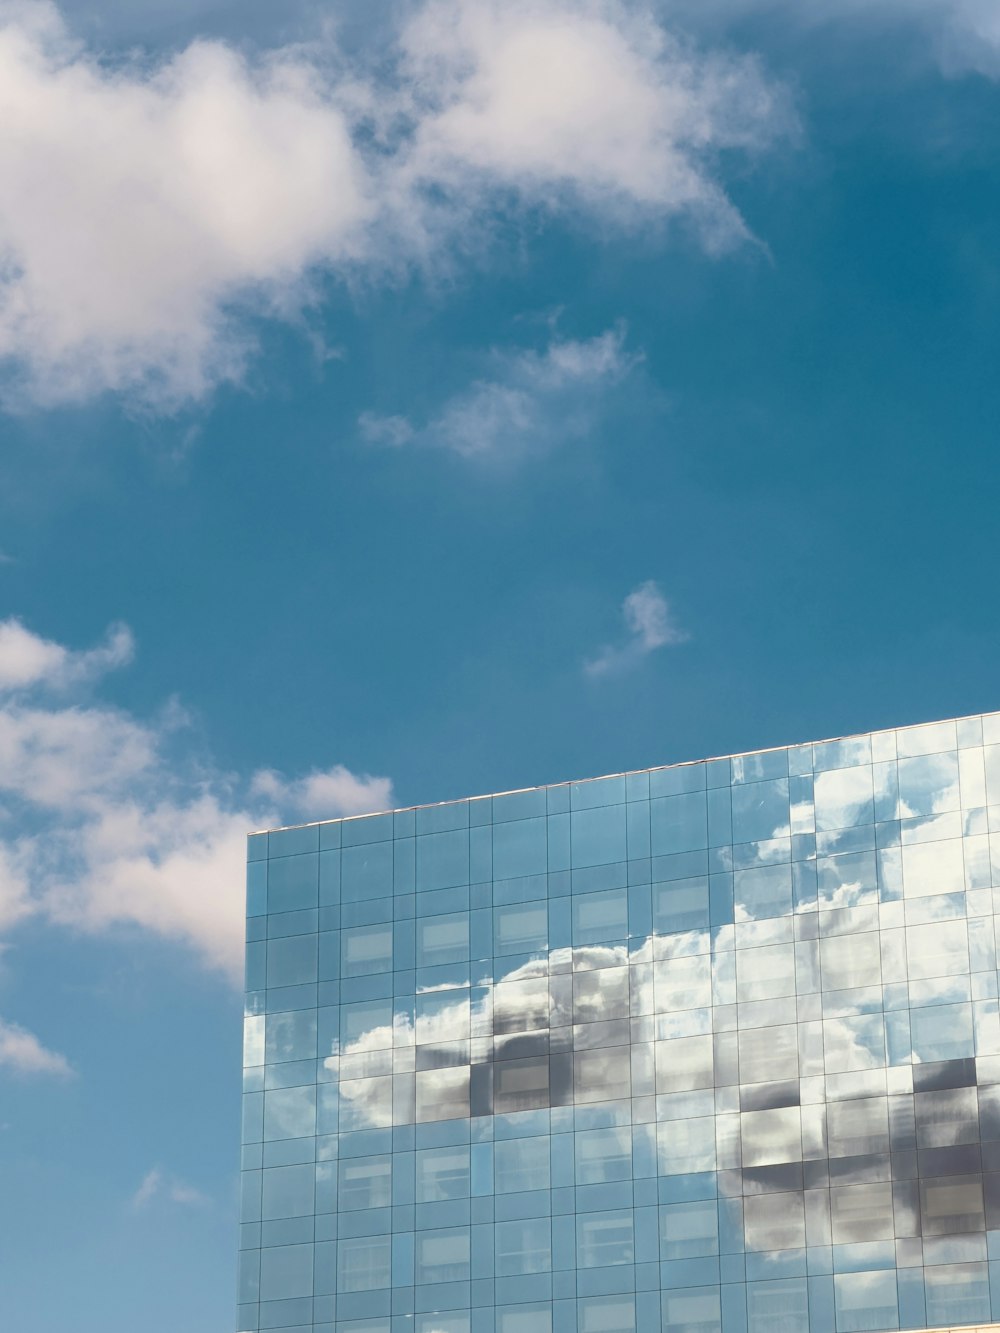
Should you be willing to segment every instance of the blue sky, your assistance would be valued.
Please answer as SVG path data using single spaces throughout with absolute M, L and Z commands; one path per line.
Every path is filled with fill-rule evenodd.
M 72 1325 L 82 1333 L 221 1333 L 233 1327 L 243 838 L 248 827 L 442 799 L 996 708 L 996 343 L 1000 328 L 1000 26 L 992 0 L 734 0 L 656 5 L 520 0 L 366 6 L 264 5 L 75 0 L 60 10 L 33 2 L 0 7 L 0 1174 L 0 1325 L 25 1333 Z

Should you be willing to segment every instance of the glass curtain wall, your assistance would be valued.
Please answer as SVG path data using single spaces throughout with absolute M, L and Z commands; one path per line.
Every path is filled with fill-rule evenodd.
M 994 909 L 1000 896 L 1000 714 L 254 835 L 249 838 L 240 1333 L 789 1333 L 843 1333 L 978 1324 L 1000 1317 L 1000 1018 Z

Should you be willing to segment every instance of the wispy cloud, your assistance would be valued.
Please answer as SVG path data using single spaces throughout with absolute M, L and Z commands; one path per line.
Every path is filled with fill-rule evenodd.
M 12 1070 L 23 1075 L 54 1075 L 60 1077 L 70 1077 L 73 1071 L 66 1057 L 45 1047 L 36 1035 L 17 1024 L 0 1019 L 0 1067 Z
M 155 1199 L 164 1199 L 168 1202 L 182 1206 L 203 1207 L 209 1203 L 208 1195 L 174 1176 L 165 1174 L 159 1167 L 154 1167 L 145 1176 L 131 1199 L 131 1207 L 137 1211 L 141 1211 L 149 1206 Z
M 567 439 L 584 437 L 592 428 L 604 394 L 628 375 L 642 357 L 626 349 L 624 324 L 588 340 L 552 340 L 544 351 L 493 351 L 490 376 L 478 379 L 454 396 L 426 423 L 417 427 L 404 416 L 366 413 L 359 418 L 359 430 L 367 442 L 396 448 L 412 445 L 443 449 L 469 459 L 484 461 L 510 461 L 543 451 Z
M 73 402 L 110 390 L 164 412 L 203 398 L 220 382 L 240 380 L 255 349 L 250 316 L 297 319 L 318 294 L 318 275 L 381 277 L 465 254 L 498 213 L 556 211 L 617 228 L 684 218 L 712 251 L 741 242 L 748 231 L 717 177 L 718 150 L 763 151 L 791 126 L 788 101 L 752 58 L 698 51 L 673 39 L 644 5 L 612 0 L 432 0 L 400 8 L 401 20 L 366 69 L 327 41 L 249 56 L 222 42 L 200 40 L 162 60 L 118 61 L 76 43 L 54 4 L 25 0 L 0 10 L 0 119 L 18 129 L 0 141 L 5 206 L 0 215 L 0 366 L 6 366 L 7 404 Z
M 342 765 L 298 779 L 267 773 L 242 776 L 219 771 L 206 756 L 185 751 L 185 718 L 175 705 L 153 719 L 142 719 L 106 704 L 39 696 L 35 687 L 52 675 L 61 682 L 66 662 L 88 656 L 35 636 L 19 622 L 0 622 L 0 641 L 15 645 L 7 660 L 7 679 L 23 682 L 0 696 L 0 794 L 6 810 L 0 841 L 0 922 L 9 928 L 30 915 L 73 929 L 98 933 L 126 923 L 189 946 L 208 964 L 239 980 L 241 974 L 244 840 L 248 829 L 309 817 L 357 813 L 369 802 L 380 809 L 391 803 L 391 782 L 385 778 L 355 775 Z M 102 660 L 106 670 L 119 665 L 121 653 L 107 652 Z
M 753 12 L 780 13 L 787 22 L 806 27 L 853 24 L 863 33 L 890 23 L 914 32 L 923 42 L 928 56 L 949 76 L 974 72 L 990 78 L 1000 78 L 1000 10 L 994 0 L 809 0 L 808 4 L 797 0 L 675 0 L 674 12 L 678 19 L 684 18 L 694 27 L 703 27 L 706 21 L 730 19 L 734 14 Z
M 676 623 L 671 606 L 655 581 L 650 580 L 638 586 L 625 598 L 621 608 L 627 634 L 621 642 L 604 646 L 597 655 L 585 662 L 584 671 L 589 677 L 596 678 L 626 671 L 660 648 L 687 642 L 691 636 Z

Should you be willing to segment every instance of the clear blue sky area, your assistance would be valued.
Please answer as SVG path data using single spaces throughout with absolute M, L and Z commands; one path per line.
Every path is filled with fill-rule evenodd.
M 0 285 L 0 1327 L 15 1333 L 228 1333 L 234 1324 L 240 1025 L 241 836 L 250 827 L 437 800 L 997 709 L 997 423 L 1000 418 L 1000 25 L 986 0 L 842 0 L 802 7 L 776 0 L 660 5 L 475 0 L 327 13 L 316 6 L 75 2 L 0 12 Z

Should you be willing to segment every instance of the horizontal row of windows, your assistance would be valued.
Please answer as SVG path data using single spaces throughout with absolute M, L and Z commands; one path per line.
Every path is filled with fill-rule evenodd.
M 840 770 L 900 761 L 903 766 L 916 759 L 933 775 L 939 765 L 957 757 L 950 752 L 975 750 L 1000 744 L 1000 722 L 994 714 L 912 728 L 676 766 L 417 809 L 252 835 L 248 841 L 250 860 L 313 851 L 322 846 L 358 845 L 398 836 L 449 831 L 463 827 L 520 820 L 540 814 L 594 808 L 634 800 L 660 797 L 812 774 L 833 774 Z
M 964 1041 L 977 1025 L 980 1053 L 987 1053 L 989 1018 L 997 1006 L 997 969 L 973 974 L 954 971 L 881 985 L 876 939 L 875 981 L 866 985 L 849 958 L 843 969 L 815 967 L 815 948 L 781 945 L 723 957 L 694 956 L 626 968 L 605 968 L 552 976 L 530 965 L 495 985 L 432 990 L 413 997 L 382 997 L 345 1004 L 286 1008 L 244 1017 L 244 1066 L 334 1057 L 328 1068 L 344 1077 L 389 1071 L 378 1050 L 464 1042 L 476 1060 L 516 1053 L 515 1036 L 551 1032 L 551 1048 L 670 1040 L 674 1037 L 717 1036 L 721 1049 L 737 1040 L 749 1048 L 752 1029 L 800 1026 L 800 1043 L 816 1037 L 815 1022 L 824 1022 L 828 1048 L 836 1046 L 845 1023 L 863 1031 L 865 1019 L 887 1027 L 889 1037 L 879 1041 L 883 1054 L 902 1033 L 904 1047 L 913 1043 L 913 1021 L 893 1016 L 944 1006 L 952 1010 L 955 1041 Z M 930 971 L 948 957 L 948 932 L 929 937 L 936 952 L 924 958 Z M 584 1028 L 609 1021 L 625 1026 L 607 1043 Z M 853 985 L 820 987 L 822 981 L 852 981 Z M 918 1040 L 925 1035 L 919 1027 L 933 1018 L 916 1017 Z M 864 960 L 865 938 L 856 941 L 858 955 Z M 577 1041 L 555 1029 L 577 1029 Z M 933 1058 L 920 1049 L 920 1060 Z M 743 1028 L 746 1037 L 730 1036 Z
M 528 881 L 529 895 L 531 881 L 569 875 L 546 886 L 551 890 L 565 884 L 564 892 L 580 893 L 616 882 L 670 881 L 697 874 L 735 872 L 738 876 L 763 865 L 819 862 L 820 892 L 832 884 L 845 857 L 857 857 L 861 866 L 880 857 L 888 882 L 902 882 L 913 895 L 942 890 L 925 887 L 934 876 L 947 877 L 952 888 L 963 888 L 961 845 L 964 837 L 971 875 L 980 863 L 988 867 L 1000 826 L 1000 807 L 979 808 L 962 815 L 956 812 L 863 826 L 834 834 L 789 830 L 788 816 L 765 837 L 742 843 L 693 830 L 656 841 L 629 835 L 624 823 L 619 836 L 605 836 L 578 850 L 568 835 L 560 839 L 555 819 L 540 820 L 534 846 L 515 857 L 498 858 L 492 839 L 469 842 L 447 870 L 421 876 L 417 847 L 398 842 L 357 849 L 354 861 L 344 851 L 248 865 L 248 913 L 249 917 L 416 895 L 415 911 L 428 914 L 465 886 L 493 882 L 496 901 Z M 526 831 L 532 820 L 504 827 Z
M 870 1064 L 841 1075 L 821 1071 L 832 1062 L 821 1023 L 814 1034 L 797 1028 L 783 1047 L 782 1029 L 761 1029 L 775 1038 L 775 1061 L 771 1067 L 764 1058 L 759 1069 L 765 1081 L 717 1084 L 718 1076 L 738 1079 L 739 1044 L 720 1051 L 721 1042 L 729 1033 L 629 1046 L 625 1044 L 514 1058 L 472 1065 L 446 1063 L 447 1047 L 436 1065 L 414 1073 L 394 1074 L 277 1088 L 245 1094 L 245 1142 L 290 1138 L 471 1117 L 634 1098 L 651 1101 L 650 1110 L 662 1118 L 689 1119 L 701 1114 L 760 1114 L 780 1108 L 795 1112 L 796 1125 L 825 1123 L 824 1107 L 888 1095 L 887 1071 L 872 1058 Z M 837 1043 L 849 1032 L 854 1040 L 872 1043 L 874 1015 L 862 1021 L 838 1020 Z M 303 1062 L 306 1067 L 282 1066 L 309 1075 L 315 1063 Z M 950 1005 L 929 1012 L 951 1018 Z M 815 1037 L 815 1051 L 809 1052 L 810 1038 Z M 460 1047 L 456 1060 L 468 1054 Z M 685 1109 L 669 1110 L 674 1102 Z M 902 1079 L 893 1085 L 904 1090 Z
M 873 1098 L 821 1107 L 715 1117 L 715 1149 L 732 1159 L 742 1139 L 750 1166 L 768 1166 L 767 1160 L 820 1162 L 850 1159 L 850 1172 L 857 1173 L 860 1158 L 874 1179 L 930 1177 L 961 1171 L 1000 1170 L 1000 1089 L 962 1088 L 902 1098 Z M 691 1121 L 671 1119 L 656 1126 L 609 1125 L 599 1129 L 487 1142 L 447 1144 L 437 1147 L 340 1158 L 340 1209 L 449 1200 L 479 1195 L 623 1181 L 656 1174 L 659 1162 L 673 1160 L 675 1143 L 690 1147 Z M 291 1179 L 308 1192 L 316 1152 L 310 1142 L 302 1165 L 272 1166 L 280 1157 L 264 1159 L 264 1217 L 291 1215 L 269 1210 L 268 1191 Z M 355 1203 L 348 1202 L 343 1187 L 351 1181 Z M 338 1173 L 324 1167 L 327 1183 Z M 374 1181 L 367 1193 L 358 1182 Z
M 896 927 L 886 924 L 895 914 L 860 907 L 848 909 L 858 928 L 844 933 L 838 921 L 816 920 L 816 926 L 838 927 L 818 939 L 794 927 L 802 919 L 787 914 L 773 921 L 755 921 L 736 926 L 628 936 L 629 903 L 624 890 L 595 893 L 573 901 L 567 916 L 567 943 L 525 951 L 509 959 L 490 962 L 491 913 L 450 914 L 415 922 L 379 923 L 337 931 L 289 936 L 247 944 L 247 992 L 405 972 L 411 993 L 480 984 L 498 985 L 530 976 L 669 962 L 682 957 L 701 957 L 702 963 L 686 963 L 693 985 L 718 982 L 719 995 L 707 990 L 681 1008 L 823 990 L 844 990 L 874 984 L 924 980 L 997 968 L 994 915 L 945 915 L 954 905 L 951 895 L 933 901 L 941 907 L 938 918 Z M 516 928 L 523 932 L 546 921 L 545 940 L 553 940 L 548 918 L 559 915 L 538 908 L 518 914 Z M 831 941 L 847 934 L 857 947 Z M 381 984 L 383 995 L 407 992 Z M 773 974 L 775 988 L 770 994 L 762 983 L 766 981 Z M 380 983 L 364 982 L 375 999 Z M 655 978 L 650 973 L 637 976 L 637 985 Z M 654 976 L 666 982 L 669 970 L 661 968 Z
M 820 1189 L 683 1201 L 659 1206 L 659 1258 L 666 1260 L 752 1250 L 773 1251 L 891 1240 L 897 1237 L 939 1237 L 986 1231 L 1000 1221 L 1000 1175 L 995 1173 L 852 1183 Z M 486 1208 L 481 1187 L 474 1213 L 468 1198 L 458 1197 L 463 1187 L 459 1172 L 443 1149 L 438 1158 L 419 1166 L 414 1179 L 402 1179 L 377 1159 L 351 1159 L 338 1163 L 277 1168 L 244 1175 L 243 1210 L 246 1231 L 257 1230 L 257 1245 L 263 1244 L 283 1244 L 313 1239 L 313 1217 L 340 1210 L 340 1236 L 468 1227 L 471 1222 L 494 1223 L 499 1228 L 529 1223 L 548 1232 L 550 1218 L 567 1216 L 553 1207 L 571 1201 L 561 1195 L 554 1198 L 540 1187 L 548 1172 L 527 1179 L 532 1159 L 495 1163 L 494 1187 L 518 1194 Z M 593 1157 L 577 1166 L 578 1189 L 572 1199 L 578 1221 L 595 1215 L 638 1218 L 646 1241 L 657 1238 L 657 1207 L 636 1204 L 631 1182 L 615 1179 L 616 1161 L 602 1158 L 595 1147 Z M 843 1255 L 843 1263 L 854 1263 L 857 1255 Z M 490 1169 L 477 1163 L 479 1177 Z
M 637 1268 L 631 1285 L 603 1294 L 572 1296 L 581 1289 L 602 1292 L 601 1273 L 583 1272 L 576 1275 L 526 1275 L 515 1284 L 503 1279 L 457 1281 L 450 1288 L 414 1286 L 409 1293 L 416 1315 L 388 1317 L 388 1290 L 380 1299 L 377 1287 L 332 1297 L 286 1297 L 241 1305 L 241 1329 L 278 1328 L 276 1319 L 297 1312 L 310 1320 L 336 1311 L 348 1317 L 328 1326 L 339 1333 L 490 1333 L 655 1333 L 800 1333 L 865 1333 L 869 1330 L 986 1323 L 991 1319 L 991 1275 L 996 1299 L 1000 1294 L 996 1274 L 983 1262 L 937 1267 L 901 1269 L 898 1273 L 875 1270 L 829 1275 L 779 1277 L 753 1282 L 649 1290 L 645 1272 Z M 284 1266 L 262 1267 L 258 1282 L 262 1292 L 302 1288 L 314 1275 L 310 1264 L 287 1259 Z M 393 1305 L 407 1307 L 405 1288 L 394 1293 Z M 387 1310 L 383 1318 L 364 1319 L 381 1304 Z M 436 1312 L 426 1321 L 419 1312 L 429 1304 Z M 372 1258 L 368 1273 L 375 1274 L 378 1259 Z M 361 1319 L 350 1318 L 351 1306 L 361 1314 Z M 469 1308 L 475 1297 L 483 1304 Z

